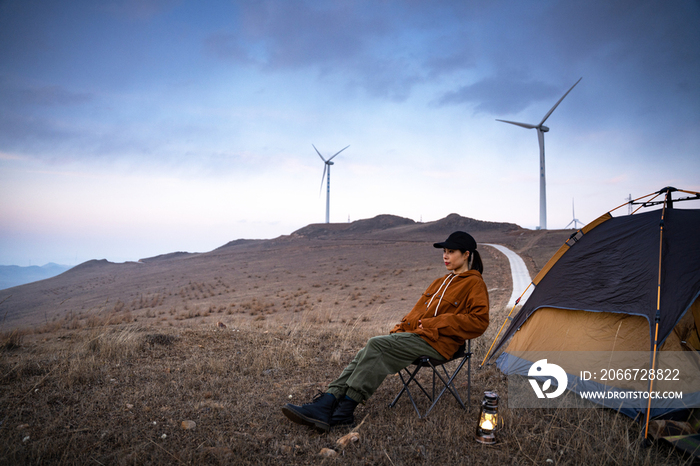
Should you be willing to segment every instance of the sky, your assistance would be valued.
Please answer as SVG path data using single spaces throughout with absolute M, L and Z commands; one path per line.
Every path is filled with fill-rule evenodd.
M 341 223 L 388 213 L 428 223 L 454 213 L 480 220 L 515 223 L 527 229 L 539 226 L 539 152 L 536 131 L 495 121 L 502 119 L 536 124 L 578 79 L 583 78 L 550 116 L 545 137 L 548 229 L 565 228 L 575 217 L 585 224 L 626 201 L 670 186 L 700 192 L 700 0 L 632 0 L 446 1 L 335 1 L 41 0 L 0 0 L 0 265 L 78 264 L 91 259 L 125 262 L 176 251 L 206 252 L 238 238 L 265 239 L 286 235 L 306 225 L 325 222 L 324 166 L 313 145 L 327 158 L 346 146 L 351 146 L 332 160 L 330 222 Z

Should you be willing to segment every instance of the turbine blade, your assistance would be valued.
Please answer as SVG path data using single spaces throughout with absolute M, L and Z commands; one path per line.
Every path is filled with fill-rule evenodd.
M 569 222 L 565 228 L 566 229 L 568 229 L 571 224 L 575 222 L 573 219 L 571 222 Z M 576 225 L 574 225 L 574 228 L 576 228 Z
M 326 161 L 315 146 L 312 143 L 312 148 L 313 146 L 319 156 L 324 162 L 325 163 Z
M 322 194 L 323 186 L 326 173 L 326 168 L 327 170 L 328 166 L 325 162 L 324 164 L 324 168 L 320 187 L 320 191 L 319 196 Z
M 498 121 L 511 124 L 529 129 L 533 129 L 537 127 L 536 125 L 535 125 L 524 123 L 515 122 L 511 121 L 496 119 L 496 121 Z
M 562 97 L 551 109 L 545 116 L 542 120 L 538 126 L 542 126 L 544 123 L 557 107 L 563 100 L 573 89 L 581 80 L 583 78 L 580 78 Z
M 328 159 L 328 161 L 330 161 L 336 156 L 343 151 L 349 147 L 349 145 L 339 151 Z

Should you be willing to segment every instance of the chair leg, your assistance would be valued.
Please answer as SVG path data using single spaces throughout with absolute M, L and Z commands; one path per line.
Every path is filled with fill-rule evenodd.
M 420 383 L 416 377 L 417 373 L 425 366 L 424 362 L 416 365 L 416 368 L 411 372 L 407 369 L 403 369 L 398 373 L 403 385 L 399 393 L 389 405 L 392 409 L 396 403 L 404 392 L 408 395 L 408 398 L 416 411 L 418 415 L 418 419 L 422 419 L 423 417 L 420 412 L 411 392 L 409 385 L 413 382 L 419 387 L 425 396 L 432 401 L 432 399 L 421 383 Z M 405 380 L 402 371 L 405 371 L 409 375 L 408 380 Z
M 417 373 L 421 367 L 417 365 L 412 373 L 407 369 L 405 368 L 399 371 L 398 374 L 401 379 L 403 385 L 400 391 L 389 405 L 389 407 L 393 407 L 403 394 L 403 393 L 408 391 L 408 384 L 413 381 Z M 408 380 L 404 379 L 403 371 L 405 371 L 408 376 Z M 417 384 L 418 382 L 416 379 L 415 381 Z
M 471 340 L 468 340 L 467 348 L 468 360 L 468 364 L 467 373 L 468 381 L 467 386 L 468 390 L 468 406 L 472 405 L 471 404 L 471 395 L 470 397 L 471 389 Z
M 461 399 L 459 395 L 453 382 L 454 379 L 458 373 L 460 369 L 461 365 L 454 371 L 452 375 L 445 369 L 443 364 L 443 371 L 448 381 L 446 386 L 450 391 L 457 399 L 457 400 L 464 409 L 464 404 Z M 446 388 L 443 388 L 439 396 L 442 396 Z M 444 381 L 441 377 L 441 380 L 444 385 Z
M 466 361 L 463 358 L 456 370 L 454 370 L 451 377 L 443 366 L 443 370 L 446 374 L 448 378 L 447 382 L 432 364 L 430 365 L 433 369 L 433 375 L 437 374 L 437 377 L 440 379 L 444 386 L 438 396 L 433 400 L 431 405 L 423 416 L 426 417 L 437 403 L 439 400 L 448 389 L 452 395 L 453 395 L 463 409 L 467 409 L 453 384 L 455 376 L 456 377 Z
M 420 369 L 425 365 L 421 363 L 421 364 L 416 365 L 416 367 L 411 374 L 407 369 L 400 370 L 398 374 L 402 381 L 403 385 L 402 389 L 395 398 L 389 405 L 390 408 L 394 406 L 405 391 L 408 396 L 411 402 L 419 417 L 422 418 L 420 411 L 412 395 L 410 390 L 409 385 L 412 381 L 416 383 L 421 390 L 428 398 L 432 400 L 432 399 L 420 382 L 415 378 Z M 405 380 L 402 371 L 405 371 L 409 376 L 408 380 Z
M 441 364 L 444 377 L 429 358 L 422 358 L 415 363 L 415 368 L 412 372 L 407 368 L 402 369 L 399 373 L 403 386 L 400 391 L 388 406 L 393 408 L 405 391 L 408 395 L 410 400 L 420 419 L 427 417 L 444 393 L 449 391 L 462 408 L 468 410 L 471 403 L 471 342 L 469 339 L 464 356 L 460 356 L 461 360 L 456 368 L 451 374 L 445 367 L 444 363 Z M 414 381 L 431 403 L 426 413 L 422 415 L 412 395 L 409 385 Z M 467 364 L 467 406 L 463 401 L 460 396 L 454 383 L 456 377 L 462 369 L 465 363 Z M 431 394 L 425 389 L 416 376 L 422 367 L 429 366 L 432 370 L 432 390 Z M 436 397 L 436 377 L 440 380 L 443 386 L 439 393 Z M 409 378 L 404 378 L 403 370 Z
M 401 379 L 403 385 L 400 391 L 391 403 L 387 406 L 391 407 L 389 408 L 393 407 L 406 390 L 406 382 L 404 379 L 401 371 L 399 371 L 398 374 Z

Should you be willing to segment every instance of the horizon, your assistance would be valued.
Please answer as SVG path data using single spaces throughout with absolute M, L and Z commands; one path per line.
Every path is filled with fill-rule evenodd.
M 11 267 L 15 266 L 23 268 L 36 267 L 45 267 L 50 265 L 54 265 L 71 268 L 89 261 L 102 260 L 106 260 L 111 263 L 117 263 L 138 262 L 142 260 L 164 255 L 182 252 L 190 254 L 203 254 L 211 252 L 231 242 L 243 240 L 260 241 L 265 241 L 291 235 L 298 230 L 314 225 L 325 225 L 327 222 L 313 222 L 286 233 L 282 233 L 276 236 L 267 238 L 240 238 L 230 239 L 208 250 L 196 251 L 191 251 L 182 249 L 160 252 L 156 254 L 147 255 L 134 259 L 116 260 L 109 260 L 105 258 L 92 257 L 80 262 L 72 264 L 64 264 L 53 262 L 47 262 L 42 265 L 32 264 L 25 266 L 17 264 L 0 264 L 0 267 Z M 503 221 L 497 222 L 469 217 L 463 215 L 456 212 L 452 212 L 441 218 L 428 221 L 412 219 L 393 214 L 378 214 L 372 217 L 358 219 L 345 222 L 330 222 L 330 224 L 348 224 L 360 221 L 373 219 L 382 216 L 390 216 L 397 217 L 413 221 L 415 223 L 427 223 L 436 222 L 444 219 L 451 215 L 456 215 L 480 222 L 513 224 L 522 229 L 533 231 L 539 230 L 538 226 L 530 228 L 521 226 L 513 222 Z M 548 228 L 547 231 L 566 230 L 576 230 L 584 227 L 588 222 L 577 228 Z M 653 205 L 651 206 L 646 206 L 644 212 L 658 210 L 662 207 Z M 678 205 L 674 203 L 674 208 L 684 208 L 685 204 Z M 620 210 L 618 215 L 627 215 L 624 211 Z M 615 206 L 618 210 L 624 208 L 624 203 L 620 207 Z M 697 200 L 693 198 L 691 200 Z
M 177 253 L 198 254 L 205 254 L 213 251 L 231 242 L 243 240 L 258 241 L 266 241 L 285 236 L 289 236 L 301 229 L 314 225 L 325 225 L 325 222 L 314 222 L 301 227 L 293 231 L 269 238 L 238 238 L 229 240 L 224 243 L 217 246 L 210 250 L 204 251 L 197 251 L 175 250 L 138 258 L 139 259 L 120 261 L 107 261 L 111 263 L 117 263 L 138 262 L 145 259 L 150 259 L 158 256 Z M 43 265 L 31 264 L 27 266 L 23 266 L 16 264 L 0 264 L 0 267 L 20 267 L 24 268 L 31 267 L 44 267 L 50 265 L 57 265 L 63 267 L 73 267 L 89 261 L 93 261 L 108 260 L 105 258 L 100 258 L 94 257 L 77 264 L 60 264 L 53 262 L 49 262 Z M 379 214 L 373 217 L 354 220 L 350 222 L 331 222 L 331 224 L 336 224 L 353 223 L 358 221 L 367 220 L 382 216 L 391 216 L 405 218 L 392 214 Z M 439 221 L 444 219 L 451 215 L 462 215 L 455 213 L 451 213 L 444 217 L 433 221 Z M 407 219 L 415 222 L 413 223 L 431 223 L 423 221 L 416 221 L 412 219 Z M 486 222 L 486 221 L 478 219 L 471 219 L 481 222 Z M 498 222 L 501 223 L 513 223 L 511 222 Z M 518 225 L 516 226 L 523 228 Z
M 575 217 L 585 224 L 618 205 L 668 186 L 700 192 L 700 50 L 700 3 L 647 0 L 612 4 L 603 0 L 579 3 L 545 0 L 533 8 L 527 3 L 437 1 L 432 3 L 319 1 L 271 2 L 116 1 L 104 4 L 85 1 L 9 0 L 0 4 L 0 263 L 18 265 L 45 263 L 76 265 L 95 258 L 124 263 L 175 251 L 210 251 L 234 238 L 272 239 L 325 219 L 324 166 L 313 147 L 327 157 L 350 145 L 332 161 L 330 223 L 376 217 L 385 212 L 426 223 L 456 212 L 466 217 L 536 229 L 539 223 L 539 150 L 536 132 L 496 121 L 500 119 L 537 124 L 571 86 L 582 78 L 548 118 L 545 138 L 548 229 L 564 229 Z
M 75 264 L 63 264 L 52 262 L 48 262 L 42 265 L 31 264 L 27 266 L 23 266 L 16 264 L 0 264 L 0 267 L 11 267 L 15 266 L 24 268 L 33 267 L 45 267 L 50 265 L 54 265 L 71 268 L 86 262 L 106 260 L 111 263 L 118 263 L 138 262 L 160 256 L 177 253 L 196 254 L 206 254 L 226 245 L 231 242 L 244 240 L 249 241 L 268 241 L 285 236 L 289 236 L 299 230 L 315 225 L 326 225 L 326 222 L 313 222 L 292 231 L 268 238 L 241 238 L 231 239 L 209 250 L 203 251 L 191 251 L 178 249 L 140 257 L 136 259 L 129 259 L 121 261 L 114 261 L 103 258 L 94 257 Z M 439 219 L 429 221 L 415 220 L 393 214 L 379 214 L 372 217 L 358 219 L 347 222 L 330 222 L 330 224 L 348 224 L 360 221 L 373 219 L 382 216 L 392 216 L 410 220 L 416 223 L 428 223 L 437 222 L 445 219 L 451 215 L 458 215 L 463 218 L 467 218 L 479 222 L 513 224 L 524 230 L 534 231 L 538 231 L 539 227 L 531 228 L 527 228 L 512 222 L 493 222 L 464 216 L 455 212 L 453 212 Z M 585 224 L 577 228 L 570 228 L 548 229 L 545 231 L 576 230 L 583 228 Z M 661 206 L 648 206 L 644 212 L 659 210 Z M 681 207 L 674 203 L 674 208 L 684 209 L 685 204 L 681 204 Z M 622 211 L 617 216 L 627 214 Z

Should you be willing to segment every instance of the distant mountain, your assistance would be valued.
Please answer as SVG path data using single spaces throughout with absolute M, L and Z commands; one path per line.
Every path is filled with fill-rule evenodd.
M 453 213 L 440 220 L 426 223 L 419 223 L 407 218 L 391 215 L 379 215 L 373 218 L 358 220 L 351 223 L 333 223 L 311 224 L 292 233 L 291 237 L 301 237 L 313 239 L 335 239 L 352 237 L 357 239 L 398 240 L 420 240 L 429 242 L 458 230 L 466 231 L 474 235 L 477 241 L 482 241 L 483 233 L 492 234 L 498 232 L 505 234 L 513 234 L 525 231 L 516 224 L 482 221 L 458 215 Z
M 8 266 L 0 265 L 0 290 L 29 283 L 53 277 L 58 275 L 70 269 L 72 267 L 53 263 L 49 263 L 43 266 L 32 266 L 24 267 L 13 265 Z

